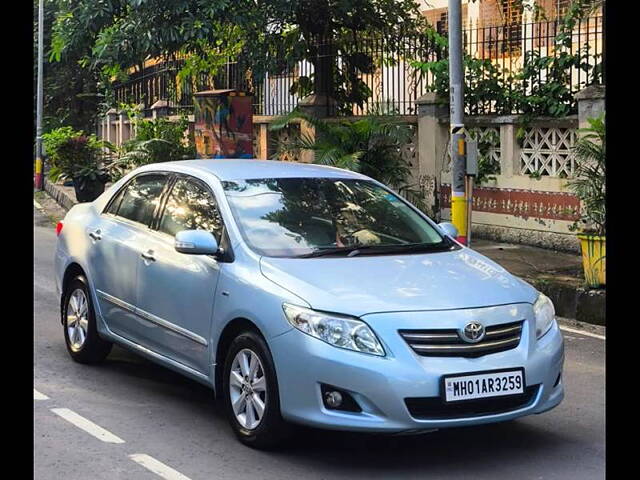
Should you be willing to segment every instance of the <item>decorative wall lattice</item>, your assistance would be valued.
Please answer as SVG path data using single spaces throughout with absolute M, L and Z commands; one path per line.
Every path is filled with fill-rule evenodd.
M 564 178 L 568 178 L 573 176 L 575 165 L 572 149 L 576 139 L 576 130 L 571 128 L 553 128 L 534 127 L 525 129 L 525 134 L 521 150 L 520 161 L 520 170 L 523 175 L 537 175 Z
M 492 164 L 493 163 L 500 164 L 501 149 L 500 138 L 500 129 L 497 127 L 474 127 L 468 129 L 469 136 L 480 144 L 481 143 L 486 143 L 491 145 L 486 152 Z

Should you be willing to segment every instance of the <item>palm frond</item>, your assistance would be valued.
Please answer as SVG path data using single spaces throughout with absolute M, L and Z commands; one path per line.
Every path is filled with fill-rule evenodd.
M 298 110 L 294 111 L 277 119 L 269 128 L 275 131 L 285 128 L 295 120 L 303 120 L 315 129 L 313 136 L 305 133 L 295 135 L 291 138 L 278 141 L 277 152 L 299 152 L 303 149 L 314 153 L 314 163 L 334 166 L 360 172 L 404 192 L 418 208 L 423 208 L 422 192 L 408 184 L 411 174 L 411 169 L 402 155 L 403 146 L 411 140 L 412 130 L 408 125 L 380 117 L 367 116 L 354 121 L 341 120 L 337 121 L 330 121 L 314 117 Z
M 605 235 L 606 229 L 606 162 L 604 114 L 600 117 L 588 119 L 591 128 L 578 130 L 582 135 L 576 143 L 573 149 L 576 165 L 573 179 L 568 182 L 568 186 L 581 201 L 582 206 L 580 220 L 574 224 L 572 228 L 577 228 L 580 221 L 589 231 L 593 231 L 599 235 Z

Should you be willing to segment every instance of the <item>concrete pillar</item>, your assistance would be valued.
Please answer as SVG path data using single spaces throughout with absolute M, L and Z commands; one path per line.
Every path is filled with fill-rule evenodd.
M 256 158 L 267 160 L 268 158 L 268 123 L 263 123 L 259 125 L 259 136 L 257 144 L 258 144 L 258 152 L 255 153 Z
M 605 112 L 605 85 L 592 85 L 587 87 L 576 94 L 576 98 L 578 103 L 578 118 L 579 128 L 588 128 L 589 126 L 587 119 L 597 117 Z
M 520 174 L 520 158 L 521 148 L 516 136 L 518 128 L 516 124 L 516 116 L 508 123 L 501 124 L 500 129 L 500 174 L 508 178 Z
M 172 105 L 166 100 L 158 100 L 150 107 L 152 114 L 152 119 L 156 119 L 160 117 L 165 117 L 169 115 L 169 109 Z
M 445 165 L 448 136 L 448 104 L 444 103 L 432 92 L 428 92 L 416 100 L 418 119 L 418 171 L 420 188 L 424 191 L 426 207 L 431 211 L 426 212 L 433 218 L 438 220 L 440 215 L 439 195 L 442 171 Z
M 121 146 L 125 140 L 126 135 L 125 130 L 125 121 L 126 115 L 124 112 L 120 112 L 117 117 L 117 146 Z
M 117 113 L 116 109 L 112 108 L 106 112 L 106 129 L 105 134 L 106 134 L 105 138 L 109 143 L 117 144 L 117 136 L 116 121 Z
M 131 131 L 132 127 L 130 122 L 126 114 L 122 113 L 119 115 L 120 129 L 121 144 L 127 141 L 131 138 Z

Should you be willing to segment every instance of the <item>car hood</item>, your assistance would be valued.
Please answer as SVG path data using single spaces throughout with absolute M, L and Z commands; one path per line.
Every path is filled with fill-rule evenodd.
M 370 313 L 400 311 L 419 311 L 473 308 L 518 303 L 533 303 L 538 293 L 532 286 L 509 273 L 493 261 L 468 248 L 455 251 L 421 254 L 339 257 L 297 258 L 262 257 L 260 263 L 262 272 L 267 278 L 305 300 L 315 309 L 359 316 Z

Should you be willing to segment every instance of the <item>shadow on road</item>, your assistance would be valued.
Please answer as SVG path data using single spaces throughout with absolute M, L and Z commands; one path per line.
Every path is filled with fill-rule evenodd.
M 427 434 L 406 436 L 376 435 L 326 431 L 300 427 L 292 441 L 278 450 L 266 453 L 253 451 L 238 444 L 239 450 L 248 456 L 263 455 L 299 466 L 326 472 L 329 465 L 333 474 L 356 474 L 375 468 L 379 474 L 402 471 L 406 474 L 446 473 L 473 465 L 474 471 L 490 473 L 494 468 L 502 469 L 506 458 L 510 464 L 532 463 L 568 440 L 547 428 L 537 427 L 523 420 L 517 420 L 497 424 L 441 430 Z M 220 435 L 229 435 L 229 441 L 234 441 L 221 407 L 214 402 L 213 393 L 209 388 L 115 346 L 107 361 L 96 368 L 108 371 L 111 375 L 123 377 L 123 384 L 132 380 L 160 402 L 173 402 L 206 423 Z

